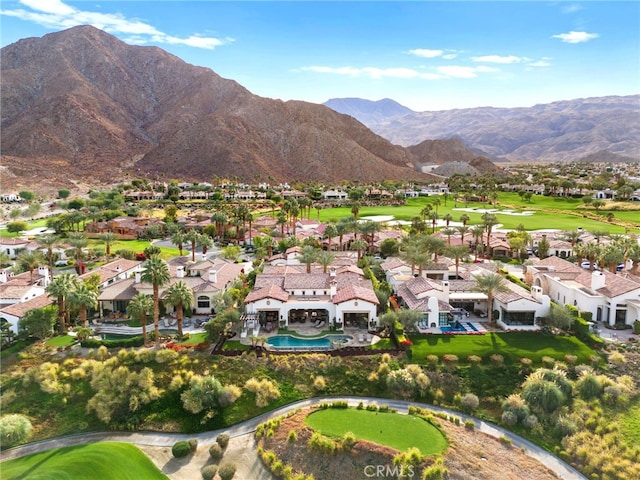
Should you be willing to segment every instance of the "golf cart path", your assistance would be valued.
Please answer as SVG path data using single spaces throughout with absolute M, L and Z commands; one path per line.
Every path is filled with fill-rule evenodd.
M 365 404 L 372 403 L 387 405 L 400 413 L 407 414 L 410 406 L 423 408 L 436 412 L 441 412 L 458 417 L 464 422 L 468 420 L 475 422 L 475 429 L 496 438 L 504 437 L 510 439 L 513 447 L 521 449 L 528 455 L 555 472 L 561 478 L 567 480 L 587 480 L 584 476 L 568 464 L 529 441 L 511 432 L 491 423 L 451 410 L 428 404 L 390 399 L 348 396 L 317 397 L 296 402 L 248 420 L 229 428 L 194 434 L 179 434 L 150 432 L 120 433 L 100 432 L 74 435 L 45 440 L 16 447 L 0 452 L 0 461 L 6 460 L 61 447 L 97 442 L 125 442 L 140 446 L 171 447 L 175 442 L 194 438 L 198 440 L 199 447 L 213 444 L 220 433 L 227 433 L 232 439 L 253 434 L 259 424 L 269 419 L 278 417 L 301 408 L 307 408 L 323 403 L 337 401 L 346 401 L 352 406 L 356 406 L 361 402 Z

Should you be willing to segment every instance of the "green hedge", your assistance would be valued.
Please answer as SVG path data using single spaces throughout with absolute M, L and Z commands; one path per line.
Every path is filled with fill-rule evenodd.
M 143 336 L 137 336 L 133 337 L 115 340 L 101 340 L 90 338 L 85 340 L 81 342 L 81 346 L 85 348 L 98 348 L 103 345 L 108 348 L 120 348 L 139 347 L 143 346 L 144 340 Z

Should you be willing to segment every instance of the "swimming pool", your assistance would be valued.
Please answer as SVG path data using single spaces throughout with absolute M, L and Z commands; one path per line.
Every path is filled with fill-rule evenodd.
M 441 326 L 440 329 L 443 333 L 468 333 L 469 331 L 474 332 L 478 332 L 478 329 L 470 322 L 465 322 L 464 324 L 461 322 L 457 322 L 448 326 Z
M 270 337 L 267 341 L 268 344 L 277 349 L 317 349 L 326 350 L 332 347 L 332 342 L 345 344 L 354 338 L 347 335 L 331 335 L 318 338 L 302 338 L 289 335 L 277 335 Z

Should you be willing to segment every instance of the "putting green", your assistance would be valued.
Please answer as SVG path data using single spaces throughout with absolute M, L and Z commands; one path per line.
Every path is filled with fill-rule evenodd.
M 448 446 L 447 440 L 439 430 L 424 419 L 411 415 L 402 415 L 390 412 L 384 413 L 350 408 L 346 409 L 329 408 L 321 410 L 317 410 L 306 417 L 305 422 L 312 429 L 330 437 L 339 437 L 348 432 L 352 432 L 356 438 L 366 440 L 402 451 L 406 451 L 412 447 L 418 448 L 423 455 L 433 455 L 443 452 Z
M 124 443 L 104 442 L 54 449 L 3 462 L 0 466 L 2 480 L 68 480 L 89 479 L 112 480 L 167 480 L 167 476 L 162 473 L 143 452 L 133 445 Z

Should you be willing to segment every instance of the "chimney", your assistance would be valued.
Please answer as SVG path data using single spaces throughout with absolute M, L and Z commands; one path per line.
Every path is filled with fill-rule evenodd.
M 3 269 L 4 270 L 0 270 L 0 283 L 6 283 L 8 280 L 7 271 Z
M 532 286 L 531 288 L 531 292 L 532 296 L 535 300 L 540 301 L 542 296 L 542 288 L 539 286 Z
M 448 302 L 450 291 L 450 286 L 449 281 L 442 281 L 442 286 L 443 294 L 444 294 L 446 298 L 445 302 L 446 300 Z
M 121 265 L 117 264 L 115 269 L 117 272 L 121 272 L 122 268 Z
M 334 267 L 330 267 L 330 272 L 329 270 L 330 277 L 335 278 L 336 276 L 336 268 Z
M 330 296 L 332 297 L 336 295 L 337 291 L 337 281 L 333 280 L 330 283 Z
M 179 266 L 177 267 L 176 268 L 176 277 L 179 278 L 184 278 L 185 275 L 184 266 Z
M 217 275 L 217 270 L 216 270 L 212 268 L 212 269 L 209 270 L 209 282 L 214 284 L 217 283 L 218 280 Z
M 137 284 L 141 283 L 141 273 L 140 271 L 136 271 L 135 274 L 135 283 Z
M 46 288 L 49 285 L 50 281 L 50 276 L 48 267 L 44 266 L 39 266 L 38 269 L 38 273 L 42 278 L 43 276 L 42 286 Z
M 591 289 L 595 291 L 604 287 L 605 285 L 605 275 L 603 272 L 599 271 L 595 271 L 592 273 L 591 280 Z

